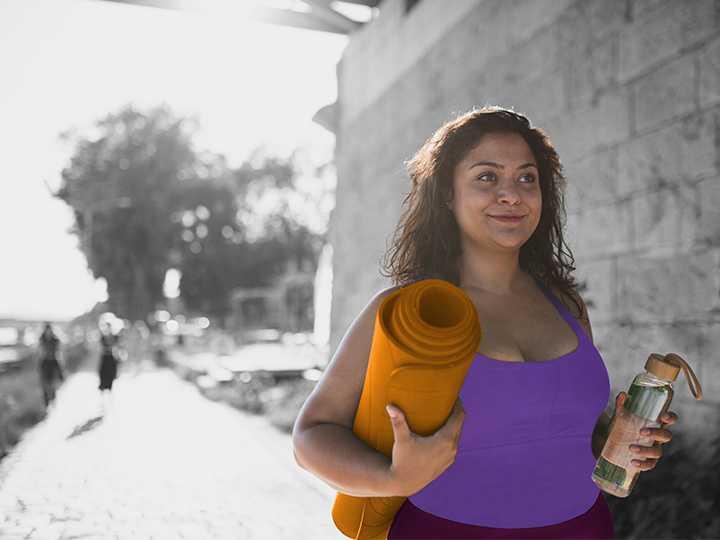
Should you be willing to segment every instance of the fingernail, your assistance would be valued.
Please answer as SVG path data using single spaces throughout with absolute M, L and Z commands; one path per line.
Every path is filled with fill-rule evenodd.
M 629 447 L 632 452 L 638 452 L 640 451 L 640 447 L 637 445 L 632 445 Z
M 638 460 L 632 460 L 631 463 L 636 469 L 640 469 L 641 465 L 642 462 Z
M 386 409 L 387 412 L 391 418 L 395 418 L 395 415 L 394 410 L 389 407 L 391 406 L 387 406 Z
M 640 432 L 642 435 L 646 436 L 650 435 L 651 432 L 650 429 L 646 428 L 642 428 Z

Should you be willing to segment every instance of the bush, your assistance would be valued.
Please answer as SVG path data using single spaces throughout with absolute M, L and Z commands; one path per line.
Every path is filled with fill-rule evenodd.
M 267 415 L 271 424 L 281 431 L 287 433 L 291 433 L 298 415 L 302 407 L 317 383 L 314 381 L 310 381 L 300 378 L 285 381 L 278 385 L 279 392 L 277 398 L 267 403 Z
M 265 411 L 265 404 L 269 399 L 269 393 L 275 384 L 275 379 L 271 376 L 260 373 L 258 374 L 253 374 L 251 379 L 245 382 L 237 379 L 228 382 L 220 383 L 214 386 L 206 387 L 200 385 L 201 391 L 205 396 L 212 400 L 226 403 L 237 409 L 256 414 L 263 414 Z
M 300 378 L 284 379 L 277 381 L 275 377 L 267 373 L 254 373 L 249 380 L 243 381 L 238 379 L 206 388 L 200 387 L 202 393 L 210 399 L 226 403 L 238 409 L 252 413 L 265 415 L 273 426 L 285 433 L 291 432 L 300 409 L 314 388 L 316 383 Z
M 654 538 L 663 539 L 720 538 L 720 438 L 709 443 L 709 451 L 704 458 L 687 438 L 680 438 L 664 446 L 664 455 L 653 470 L 641 474 L 629 498 L 622 499 L 607 495 L 605 497 L 612 512 L 616 539 Z
M 24 431 L 36 424 L 45 417 L 46 412 L 38 375 L 34 369 L 25 368 L 18 371 L 6 373 L 0 376 L 0 456 L 5 455 L 9 449 L 19 441 Z

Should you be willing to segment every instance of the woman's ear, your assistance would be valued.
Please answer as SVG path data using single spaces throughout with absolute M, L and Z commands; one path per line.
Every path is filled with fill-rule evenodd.
M 451 192 L 446 198 L 446 203 L 445 205 L 446 209 L 451 210 L 449 211 L 454 211 L 454 206 L 453 204 L 454 200 L 453 195 Z

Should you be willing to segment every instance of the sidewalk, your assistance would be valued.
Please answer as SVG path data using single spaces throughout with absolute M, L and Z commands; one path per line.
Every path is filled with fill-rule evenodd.
M 122 374 L 103 413 L 95 373 L 78 373 L 66 382 L 49 417 L 29 432 L 10 455 L 0 462 L 0 539 L 82 540 L 241 539 L 344 539 L 331 522 L 332 490 L 294 464 L 289 436 L 275 431 L 264 420 L 204 399 L 192 385 L 181 380 L 170 370 L 145 369 L 133 374 Z

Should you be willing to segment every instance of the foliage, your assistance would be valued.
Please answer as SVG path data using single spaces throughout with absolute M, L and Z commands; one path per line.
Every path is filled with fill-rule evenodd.
M 310 272 L 295 271 L 297 272 L 289 272 L 283 276 L 280 282 L 281 286 L 285 293 L 284 303 L 286 307 L 286 315 L 292 328 L 300 332 L 312 332 L 314 325 L 314 274 Z
M 239 168 L 230 167 L 223 156 L 194 148 L 193 138 L 198 129 L 196 121 L 178 117 L 165 105 L 144 113 L 129 105 L 97 122 L 95 135 L 64 134 L 64 138 L 74 146 L 74 155 L 62 174 L 62 184 L 56 195 L 74 209 L 76 221 L 74 229 L 94 275 L 107 281 L 109 308 L 120 317 L 132 320 L 143 319 L 164 300 L 163 283 L 170 267 L 180 271 L 180 293 L 188 309 L 221 319 L 227 314 L 230 291 L 239 287 L 264 287 L 273 285 L 290 268 L 314 268 L 323 242 L 332 195 L 326 167 L 317 168 L 304 163 L 299 152 L 283 159 L 259 148 Z
M 171 241 L 178 226 L 170 219 L 182 186 L 182 180 L 196 164 L 197 158 L 191 146 L 192 123 L 176 117 L 166 107 L 159 107 L 145 114 L 129 106 L 97 122 L 96 126 L 99 136 L 92 138 L 66 134 L 65 138 L 75 144 L 75 151 L 70 164 L 62 172 L 62 184 L 56 196 L 73 208 L 76 219 L 75 231 L 78 235 L 94 276 L 106 279 L 110 304 L 119 316 L 135 320 L 144 318 L 163 297 L 163 285 L 166 272 L 170 266 L 169 257 Z
M 255 414 L 265 415 L 273 426 L 285 433 L 291 432 L 300 410 L 317 383 L 300 378 L 285 379 L 278 381 L 271 375 L 253 374 L 252 379 L 246 382 L 235 380 L 208 388 L 202 389 L 203 394 L 210 399 L 226 403 L 235 408 Z
M 607 495 L 606 499 L 611 510 L 617 539 L 663 538 L 672 539 L 699 538 L 720 538 L 720 439 L 707 442 L 708 446 L 695 446 L 684 438 L 667 443 L 663 457 L 652 471 L 641 474 L 631 495 L 624 500 Z M 704 450 L 706 455 L 699 455 Z
M 46 416 L 38 375 L 33 368 L 29 367 L 21 370 L 0 375 L 0 457 L 19 441 L 24 431 L 36 424 Z
M 308 267 L 314 272 L 322 242 L 322 235 L 309 229 L 287 201 L 300 192 L 295 185 L 297 173 L 294 161 L 264 156 L 257 168 L 247 163 L 230 173 L 231 180 L 199 182 L 185 190 L 182 197 L 182 213 L 173 217 L 183 225 L 176 243 L 175 257 L 182 276 L 180 283 L 181 294 L 188 308 L 221 317 L 225 315 L 230 291 L 236 288 L 269 287 L 289 268 Z M 224 174 L 219 171 L 214 176 Z
M 300 378 L 288 380 L 278 385 L 279 391 L 276 398 L 267 404 L 267 416 L 271 424 L 283 432 L 287 433 L 291 433 L 298 415 L 302 407 L 317 383 Z
M 263 414 L 265 411 L 265 405 L 269 398 L 269 393 L 275 384 L 275 379 L 270 375 L 259 373 L 254 375 L 249 381 L 245 382 L 239 380 L 235 380 L 205 388 L 201 388 L 202 393 L 211 400 L 225 403 L 235 408 L 254 414 Z

